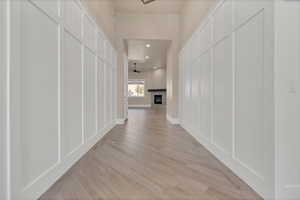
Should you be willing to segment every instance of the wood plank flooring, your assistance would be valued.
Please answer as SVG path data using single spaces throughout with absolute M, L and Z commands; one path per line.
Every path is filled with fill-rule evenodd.
M 181 127 L 172 125 L 167 122 L 165 115 L 165 109 L 161 107 L 149 109 L 133 109 L 129 110 L 129 119 L 126 125 L 121 125 L 116 127 L 108 134 L 55 184 L 39 199 L 44 200 L 246 200 L 256 200 L 261 199 L 254 191 L 236 176 L 184 130 Z

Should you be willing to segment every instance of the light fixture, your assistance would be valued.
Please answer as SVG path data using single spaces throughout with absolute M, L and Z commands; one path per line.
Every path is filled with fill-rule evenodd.
M 154 66 L 153 69 L 157 69 L 159 67 Z
M 145 56 L 145 59 L 149 59 L 150 57 L 149 56 Z
M 141 0 L 144 5 L 148 4 L 156 0 Z
M 146 44 L 146 47 L 149 48 L 152 46 L 150 44 Z

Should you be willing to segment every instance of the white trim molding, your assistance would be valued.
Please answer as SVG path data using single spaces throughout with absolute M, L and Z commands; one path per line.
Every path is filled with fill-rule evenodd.
M 174 118 L 167 114 L 167 116 L 166 114 L 167 119 L 171 124 L 176 125 L 180 124 L 180 122 L 178 118 Z
M 152 106 L 150 104 L 147 104 L 143 105 L 128 105 L 128 108 L 149 108 Z
M 118 118 L 117 120 L 116 118 L 116 123 L 117 125 L 121 125 L 125 124 L 126 119 L 122 118 Z

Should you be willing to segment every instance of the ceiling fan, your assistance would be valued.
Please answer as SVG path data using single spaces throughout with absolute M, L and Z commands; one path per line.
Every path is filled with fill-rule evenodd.
M 137 63 L 134 63 L 134 68 L 133 72 L 136 73 L 141 73 L 141 71 L 137 70 Z
M 144 5 L 148 4 L 156 0 L 141 0 Z

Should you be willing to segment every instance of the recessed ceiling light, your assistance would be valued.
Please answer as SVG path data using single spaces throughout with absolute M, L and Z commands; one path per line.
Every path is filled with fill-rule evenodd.
M 149 56 L 145 56 L 145 59 L 149 59 L 150 57 Z
M 146 47 L 149 48 L 152 46 L 150 44 L 146 44 Z

